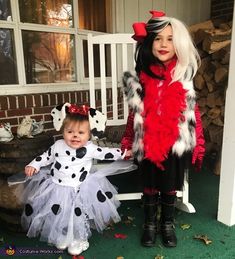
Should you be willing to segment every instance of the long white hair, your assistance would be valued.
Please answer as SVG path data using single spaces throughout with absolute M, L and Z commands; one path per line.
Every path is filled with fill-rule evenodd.
M 173 43 L 175 50 L 176 55 L 178 60 L 172 76 L 172 81 L 176 81 L 183 80 L 188 81 L 192 79 L 195 75 L 200 64 L 200 57 L 191 37 L 191 36 L 187 27 L 183 22 L 177 19 L 172 17 L 162 16 L 163 17 L 151 18 L 147 24 L 146 28 L 148 32 L 153 32 L 158 34 L 160 32 L 168 25 L 172 26 L 173 36 Z

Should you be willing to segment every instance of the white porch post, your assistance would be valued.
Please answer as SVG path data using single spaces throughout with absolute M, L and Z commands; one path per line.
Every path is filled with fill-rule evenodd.
M 220 182 L 219 193 L 218 216 L 217 220 L 229 226 L 235 225 L 235 14 L 233 20 L 232 38 L 230 58 L 229 76 L 227 93 L 226 94 L 225 114 L 224 129 L 223 137 L 222 158 L 221 169 Z M 234 4 L 234 11 L 235 9 L 235 2 Z

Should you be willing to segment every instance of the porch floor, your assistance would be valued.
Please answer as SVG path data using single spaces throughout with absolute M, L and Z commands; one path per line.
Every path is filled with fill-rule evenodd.
M 190 185 L 190 201 L 194 206 L 196 210 L 196 214 L 190 214 L 179 211 L 176 212 L 176 231 L 178 239 L 178 244 L 176 248 L 166 248 L 161 245 L 160 236 L 157 237 L 156 247 L 150 248 L 145 248 L 140 245 L 141 228 L 143 219 L 143 211 L 140 200 L 134 201 L 122 201 L 119 211 L 122 216 L 123 220 L 101 234 L 94 232 L 90 240 L 90 248 L 81 255 L 86 259 L 116 259 L 121 256 L 125 259 L 183 259 L 200 258 L 205 259 L 210 258 L 217 259 L 231 259 L 235 258 L 235 227 L 228 227 L 224 225 L 216 220 L 218 198 L 219 180 L 219 176 L 214 175 L 211 171 L 208 163 L 205 163 L 201 173 L 191 172 L 189 181 Z M 35 258 L 34 254 L 30 254 L 31 250 L 50 249 L 51 253 L 45 251 L 36 257 L 40 259 L 48 258 L 53 259 L 62 259 L 73 258 L 66 253 L 68 252 L 59 253 L 52 246 L 48 246 L 46 243 L 40 242 L 36 238 L 32 239 L 27 238 L 24 233 L 16 233 L 9 231 L 2 222 L 0 227 L 0 258 L 4 249 L 9 245 L 14 246 L 16 250 L 28 250 L 28 252 L 20 256 L 16 255 L 12 258 Z M 201 240 L 193 238 L 196 236 L 201 236 L 206 235 L 212 242 L 207 245 Z M 116 233 L 126 235 L 126 239 L 114 238 Z M 183 230 L 182 224 L 187 224 L 190 228 Z M 131 219 L 128 223 L 127 217 Z M 132 182 L 128 183 L 133 186 Z

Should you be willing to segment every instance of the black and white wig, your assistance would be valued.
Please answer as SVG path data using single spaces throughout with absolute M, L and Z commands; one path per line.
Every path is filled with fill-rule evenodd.
M 180 81 L 182 80 L 187 81 L 191 80 L 195 75 L 200 64 L 200 57 L 195 47 L 190 34 L 187 27 L 184 23 L 177 19 L 171 17 L 163 16 L 161 17 L 151 18 L 146 25 L 147 35 L 143 43 L 140 43 L 139 46 L 137 44 L 136 61 L 142 61 L 147 58 L 149 58 L 149 65 L 156 63 L 162 63 L 158 60 L 157 62 L 155 57 L 153 57 L 152 51 L 152 45 L 154 40 L 158 34 L 160 32 L 169 25 L 172 27 L 173 35 L 173 43 L 175 50 L 177 58 L 177 63 L 172 76 L 172 81 Z M 142 69 L 137 67 L 137 73 Z M 148 52 L 146 49 L 144 52 L 144 48 L 148 48 Z M 144 61 L 140 63 L 145 63 Z M 155 58 L 155 61 L 152 60 Z

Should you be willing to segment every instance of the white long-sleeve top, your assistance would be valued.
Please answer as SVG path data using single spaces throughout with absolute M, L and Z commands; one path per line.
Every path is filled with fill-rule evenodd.
M 89 140 L 86 145 L 78 149 L 74 149 L 68 146 L 63 139 L 56 141 L 48 150 L 41 155 L 37 157 L 31 162 L 26 166 L 33 166 L 38 172 L 42 166 L 43 167 L 47 166 L 51 164 L 50 172 L 53 182 L 62 185 L 68 186 L 77 187 L 90 175 L 90 171 L 92 166 L 93 159 L 106 160 L 114 160 L 123 159 L 124 156 L 119 148 L 114 148 L 100 147 L 94 144 Z

